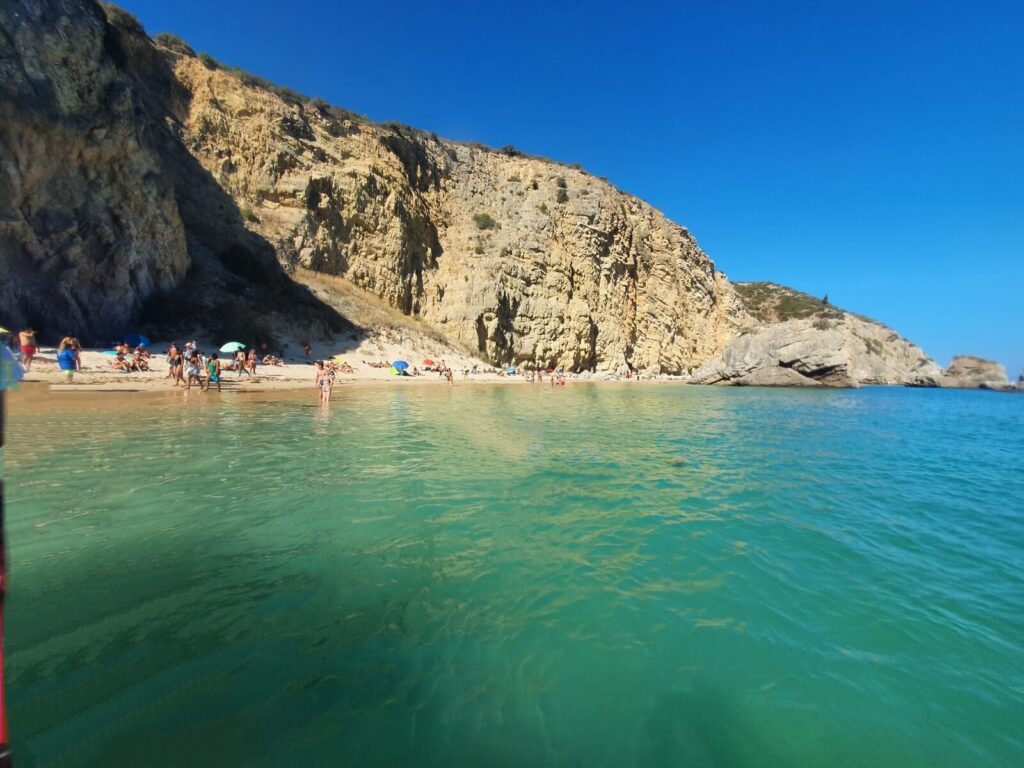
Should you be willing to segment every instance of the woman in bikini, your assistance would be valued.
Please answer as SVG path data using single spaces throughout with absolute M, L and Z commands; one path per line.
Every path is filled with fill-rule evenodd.
M 173 386 L 177 387 L 179 382 L 184 383 L 184 379 L 182 375 L 183 358 L 181 353 L 173 343 L 168 350 L 167 361 L 169 368 L 169 376 L 173 381 Z

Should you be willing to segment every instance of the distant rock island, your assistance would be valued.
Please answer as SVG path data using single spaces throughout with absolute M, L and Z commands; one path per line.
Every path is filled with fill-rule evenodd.
M 86 339 L 109 340 L 137 326 L 160 338 L 203 329 L 220 338 L 320 337 L 358 332 L 374 319 L 333 295 L 318 277 L 338 278 L 420 323 L 424 331 L 495 364 L 687 376 L 697 383 L 784 385 L 908 384 L 957 387 L 1006 382 L 1005 372 L 959 359 L 944 373 L 924 351 L 882 324 L 773 283 L 731 283 L 698 246 L 693 236 L 645 202 L 580 169 L 506 148 L 454 142 L 404 125 L 381 124 L 219 63 L 171 34 L 150 38 L 130 13 L 88 0 L 9 0 L 0 7 L 0 26 L 7 42 L 0 50 L 0 139 L 9 154 L 0 168 L 0 318 L 56 337 L 72 331 Z

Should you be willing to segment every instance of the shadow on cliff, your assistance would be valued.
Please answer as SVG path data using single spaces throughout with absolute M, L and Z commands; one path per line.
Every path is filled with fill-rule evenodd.
M 292 278 L 278 259 L 278 252 L 287 254 L 291 242 L 275 244 L 248 228 L 235 201 L 185 147 L 179 135 L 180 126 L 187 117 L 191 95 L 177 80 L 166 55 L 157 49 L 133 17 L 109 16 L 105 47 L 120 69 L 131 78 L 146 119 L 141 138 L 159 155 L 163 174 L 172 180 L 191 265 L 183 280 L 171 291 L 148 297 L 139 318 L 139 330 L 157 338 L 175 338 L 200 332 L 218 340 L 237 340 L 278 349 L 285 338 L 312 339 L 328 337 L 341 340 L 333 351 L 342 352 L 359 344 L 363 331 Z

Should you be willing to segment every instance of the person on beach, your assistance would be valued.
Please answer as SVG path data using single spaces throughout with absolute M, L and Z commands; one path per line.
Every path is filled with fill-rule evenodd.
M 324 404 L 329 402 L 334 382 L 334 376 L 333 372 L 326 369 L 323 362 L 319 360 L 315 362 L 315 385 L 320 394 L 320 402 Z
M 246 364 L 251 377 L 255 376 L 258 358 L 255 349 L 249 351 Z
M 32 361 L 37 352 L 36 339 L 36 332 L 31 328 L 26 328 L 18 334 L 21 352 L 21 362 L 26 372 L 30 371 Z
M 177 387 L 179 382 L 186 383 L 182 374 L 183 364 L 183 357 L 176 345 L 172 343 L 168 351 L 167 360 L 169 368 L 169 372 L 168 376 L 173 379 L 173 386 Z
M 202 371 L 200 359 L 198 353 L 194 352 L 186 364 L 186 389 L 190 391 L 193 381 L 202 389 Z
M 62 341 L 58 348 L 57 359 L 59 369 L 64 373 L 66 381 L 70 384 L 73 380 L 75 371 L 79 369 L 80 365 L 80 357 L 75 348 L 73 337 L 65 337 Z
M 207 364 L 207 383 L 206 388 L 208 391 L 212 384 L 215 384 L 219 393 L 221 390 L 221 363 L 218 359 L 218 354 L 212 353 Z
M 304 343 L 303 348 L 305 359 L 308 363 L 311 359 L 312 348 L 309 343 Z
M 132 370 L 132 366 L 128 359 L 125 356 L 123 352 L 118 352 L 111 364 L 113 369 L 119 371 L 126 373 L 130 373 Z
M 240 350 L 235 353 L 234 360 L 234 366 L 238 373 L 239 379 L 243 373 L 251 376 L 246 364 L 246 360 L 245 351 Z

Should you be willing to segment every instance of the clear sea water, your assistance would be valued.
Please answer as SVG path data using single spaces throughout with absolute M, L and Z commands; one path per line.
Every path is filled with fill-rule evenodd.
M 1024 397 L 997 393 L 884 389 L 819 391 L 580 385 L 561 390 L 524 386 L 340 390 L 326 411 L 313 393 L 121 399 L 119 411 L 54 404 L 48 411 L 16 410 L 9 423 L 6 465 L 11 573 L 7 613 L 10 724 L 18 766 L 1018 766 L 1024 764 Z

